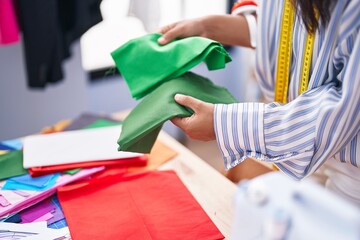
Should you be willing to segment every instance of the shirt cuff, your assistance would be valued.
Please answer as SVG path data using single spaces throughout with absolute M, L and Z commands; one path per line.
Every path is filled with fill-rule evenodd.
M 234 5 L 231 12 L 232 15 L 243 15 L 245 18 L 247 22 L 249 30 L 250 40 L 250 44 L 252 48 L 256 48 L 257 30 L 257 23 L 256 19 L 253 14 L 257 12 L 258 8 L 257 3 L 256 1 L 246 0 L 241 0 L 234 4 Z
M 235 104 L 215 104 L 214 119 L 214 126 L 216 137 L 216 139 L 224 161 L 225 169 L 229 169 L 242 162 L 246 158 L 251 157 L 259 159 L 266 159 L 266 151 L 264 137 L 263 121 L 264 111 L 264 103 L 237 103 Z
M 248 26 L 249 30 L 250 38 L 250 43 L 251 47 L 256 48 L 257 30 L 257 23 L 255 17 L 251 14 L 246 14 L 244 15 L 247 21 Z

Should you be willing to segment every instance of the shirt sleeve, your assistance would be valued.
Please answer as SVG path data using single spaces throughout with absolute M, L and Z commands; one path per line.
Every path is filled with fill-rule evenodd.
M 250 44 L 252 48 L 256 48 L 257 30 L 257 25 L 256 18 L 252 15 L 257 12 L 258 8 L 258 5 L 256 0 L 238 0 L 233 6 L 231 10 L 231 14 L 234 15 L 243 15 L 246 19 L 249 30 L 250 38 Z
M 227 105 L 221 104 L 215 105 L 214 118 L 214 127 L 218 144 L 223 157 L 226 169 L 233 167 L 248 157 L 253 157 L 263 161 L 275 163 L 284 173 L 296 179 L 301 179 L 312 173 L 328 159 L 336 154 L 356 137 L 360 130 L 360 83 L 359 79 L 360 71 L 358 64 L 360 60 L 360 38 L 358 34 L 353 42 L 351 50 L 342 71 L 338 75 L 338 79 L 304 93 L 288 104 L 271 103 L 267 104 L 259 103 L 240 103 Z

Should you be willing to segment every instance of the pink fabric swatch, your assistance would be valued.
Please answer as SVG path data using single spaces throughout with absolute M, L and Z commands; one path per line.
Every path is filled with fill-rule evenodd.
M 27 223 L 39 221 L 37 219 L 41 218 L 47 214 L 52 212 L 52 211 L 56 209 L 56 206 L 49 200 L 45 200 L 31 207 L 24 210 L 25 211 L 20 212 L 20 214 L 22 221 L 21 223 Z
M 19 41 L 19 30 L 17 21 L 12 0 L 0 0 L 0 44 L 7 44 L 14 43 Z
M 5 207 L 10 205 L 10 204 L 4 196 L 0 195 L 0 206 Z
M 63 186 L 75 181 L 81 180 L 90 176 L 105 169 L 105 167 L 95 167 L 97 168 L 84 169 L 74 175 L 64 175 L 60 177 L 55 185 L 51 188 L 44 191 L 36 192 L 36 193 L 24 198 L 23 200 L 15 204 L 0 208 L 0 217 L 2 217 L 6 216 L 10 214 L 16 213 L 29 207 L 49 197 L 55 193 L 58 187 Z M 6 191 L 12 191 L 10 190 L 3 190 Z

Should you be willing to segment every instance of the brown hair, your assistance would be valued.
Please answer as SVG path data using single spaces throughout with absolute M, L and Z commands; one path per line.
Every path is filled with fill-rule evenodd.
M 319 19 L 322 23 L 322 24 L 326 26 L 330 19 L 330 8 L 332 4 L 332 3 L 337 0 L 292 0 L 293 4 L 294 5 L 297 12 L 302 18 L 304 24 L 308 32 L 312 32 L 313 33 L 318 29 L 319 25 Z M 316 16 L 316 11 L 318 14 L 318 19 Z

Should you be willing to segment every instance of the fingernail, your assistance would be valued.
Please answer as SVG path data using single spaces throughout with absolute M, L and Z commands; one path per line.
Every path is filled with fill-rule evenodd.
M 159 44 L 160 42 L 161 44 L 165 42 L 165 38 L 164 37 L 160 37 L 158 40 Z
M 176 101 L 181 100 L 181 99 L 183 95 L 181 94 L 176 94 L 174 97 L 174 98 Z

